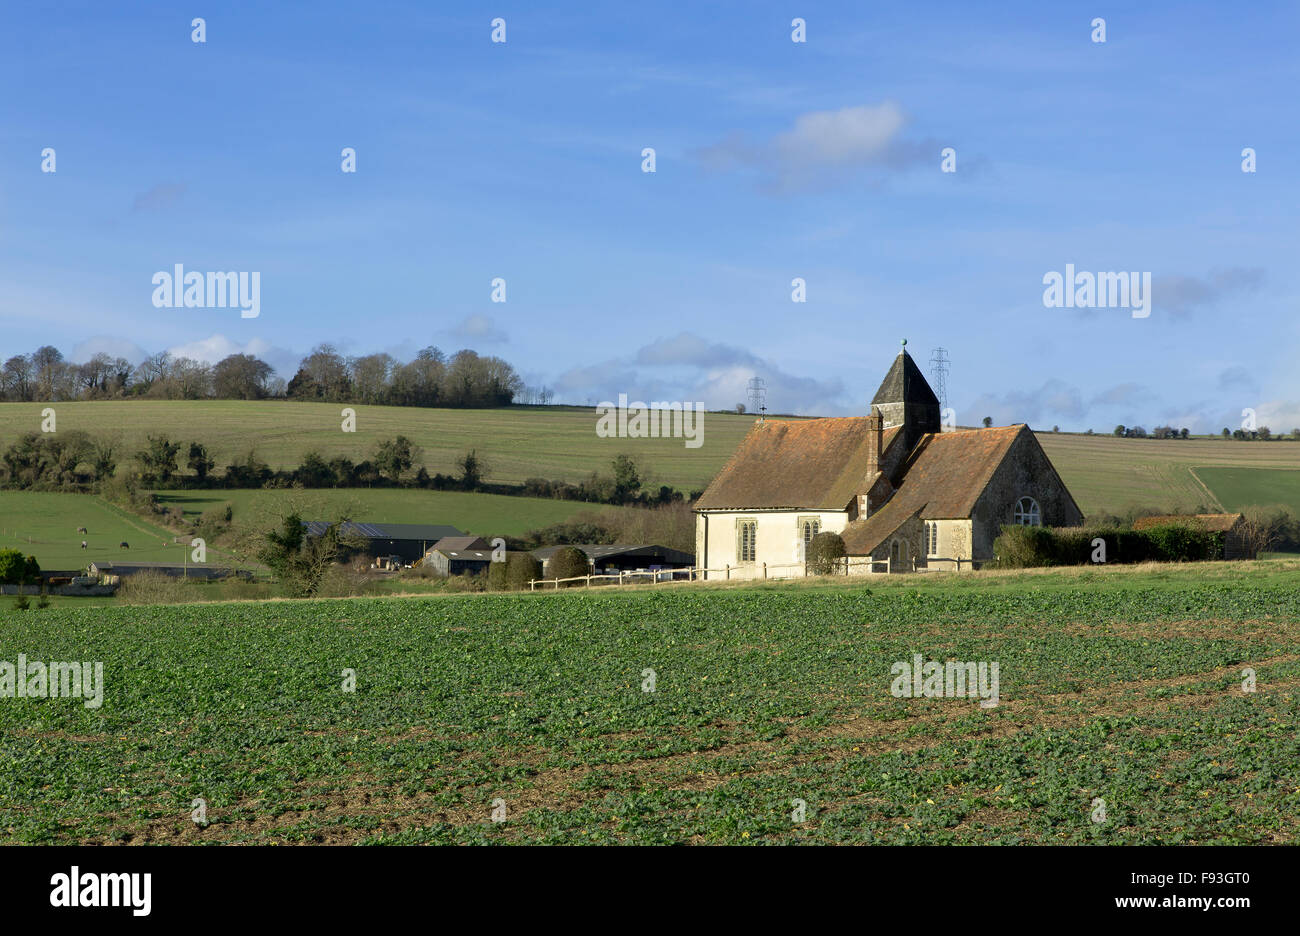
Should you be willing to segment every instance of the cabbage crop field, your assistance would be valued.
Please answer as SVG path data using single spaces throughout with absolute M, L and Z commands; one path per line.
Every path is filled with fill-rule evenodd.
M 502 843 L 964 843 L 1289 843 L 1300 825 L 1300 572 L 1294 562 L 1006 576 L 894 576 L 883 582 L 721 588 L 678 586 L 530 594 L 134 607 L 0 610 L 0 662 L 102 661 L 102 705 L 73 697 L 0 697 L 0 841 L 11 843 Z M 997 665 L 997 698 L 901 695 L 897 666 L 928 661 Z

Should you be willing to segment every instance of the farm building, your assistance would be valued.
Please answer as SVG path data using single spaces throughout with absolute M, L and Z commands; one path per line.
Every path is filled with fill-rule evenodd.
M 1188 525 L 1211 532 L 1223 534 L 1223 553 L 1217 558 L 1228 559 L 1239 559 L 1250 558 L 1250 549 L 1243 532 L 1244 516 L 1240 513 L 1224 514 L 1170 515 L 1144 517 L 1134 521 L 1133 527 L 1136 531 L 1159 526 L 1177 524 Z
M 349 521 L 342 524 L 340 534 L 342 539 L 363 544 L 359 548 L 346 550 L 350 553 L 365 555 L 373 559 L 396 557 L 409 564 L 418 560 L 439 541 L 447 537 L 464 536 L 463 531 L 448 525 L 405 524 L 353 522 Z M 331 524 L 324 521 L 305 521 L 308 536 L 322 536 Z
M 450 575 L 478 573 L 487 568 L 491 560 L 491 546 L 480 537 L 468 536 L 450 536 L 439 540 L 424 556 L 423 565 L 433 570 L 437 575 L 445 577 Z
M 727 570 L 705 576 L 734 578 L 803 576 L 803 549 L 819 531 L 835 532 L 843 536 L 852 572 L 966 569 L 993 556 L 993 542 L 1004 524 L 1075 526 L 1082 522 L 1081 512 L 1030 429 L 1023 424 L 1000 428 L 942 431 L 939 401 L 905 348 L 900 352 L 880 386 L 865 417 L 757 421 L 733 455 L 696 504 L 696 538 L 701 567 Z
M 651 571 L 692 568 L 695 559 L 691 554 L 678 550 L 657 545 L 635 545 L 621 544 L 609 545 L 587 544 L 574 544 L 575 548 L 584 552 L 593 566 L 596 574 L 624 571 Z M 546 567 L 552 555 L 564 546 L 548 546 L 533 550 L 532 554 Z
M 89 567 L 90 575 L 97 578 L 111 576 L 121 578 L 145 572 L 154 572 L 173 577 L 200 580 L 216 580 L 235 575 L 242 578 L 252 578 L 252 574 L 244 570 L 233 570 L 229 568 L 196 563 L 187 564 L 155 562 L 118 562 L 103 561 L 91 563 Z

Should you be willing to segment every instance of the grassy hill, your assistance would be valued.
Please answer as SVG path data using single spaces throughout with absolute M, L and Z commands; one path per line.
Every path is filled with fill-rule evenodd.
M 528 531 L 571 519 L 578 512 L 610 514 L 631 509 L 579 502 L 478 493 L 393 489 L 332 489 L 303 492 L 304 516 L 321 519 L 347 514 L 373 523 L 449 524 L 471 534 L 482 536 L 520 536 Z M 210 508 L 230 502 L 236 518 L 249 518 L 273 512 L 285 492 L 276 490 L 250 490 L 210 491 L 158 491 L 159 501 L 168 506 L 180 506 L 188 516 L 195 516 Z
M 708 413 L 700 448 L 686 448 L 683 439 L 635 439 L 597 438 L 594 409 L 562 407 L 516 407 L 486 410 L 433 409 L 410 407 L 356 406 L 356 433 L 341 432 L 341 405 L 274 401 L 136 401 L 62 402 L 55 405 L 59 430 L 79 429 L 119 438 L 123 455 L 141 450 L 149 433 L 204 442 L 222 467 L 252 448 L 273 468 L 296 468 L 305 452 L 314 449 L 327 458 L 345 456 L 359 462 L 369 456 L 378 442 L 402 433 L 424 448 L 424 463 L 430 473 L 456 474 L 455 461 L 472 447 L 485 462 L 487 481 L 519 483 L 532 476 L 577 482 L 597 469 L 608 473 L 610 460 L 623 451 L 634 455 L 655 480 L 687 491 L 705 487 L 753 423 L 753 416 Z M 0 442 L 40 428 L 42 404 L 0 403 Z
M 118 508 L 97 497 L 79 494 L 0 491 L 0 548 L 15 548 L 36 557 L 43 569 L 76 570 L 94 561 L 120 561 L 128 558 L 137 561 L 182 562 L 182 547 L 171 544 L 172 534 L 163 528 Z M 118 548 L 121 541 L 131 544 L 129 552 Z M 87 534 L 76 533 L 78 527 L 87 527 Z M 86 550 L 79 548 L 83 539 L 89 544 Z
M 1188 511 L 1200 505 L 1234 510 L 1250 504 L 1290 503 L 1300 514 L 1300 486 L 1286 487 L 1285 498 L 1278 496 L 1271 469 L 1300 469 L 1300 443 L 1286 441 L 1260 442 L 1214 439 L 1165 440 L 1117 438 L 1110 436 L 1039 432 L 1037 437 L 1086 515 L 1102 511 L 1120 513 L 1131 506 L 1150 506 L 1172 511 Z M 1222 492 L 1232 503 L 1223 502 L 1217 487 L 1219 475 L 1201 468 L 1235 468 L 1234 482 Z
M 753 415 L 710 413 L 704 419 L 703 446 L 686 449 L 683 439 L 605 439 L 595 436 L 595 410 L 581 407 L 514 407 L 487 411 L 357 406 L 357 432 L 340 432 L 342 405 L 257 401 L 130 401 L 57 403 L 58 426 L 63 430 L 77 428 L 118 438 L 122 462 L 142 446 L 148 433 L 165 433 L 176 439 L 203 441 L 222 466 L 255 447 L 260 457 L 276 468 L 296 467 L 305 451 L 316 449 L 327 458 L 344 455 L 358 461 L 367 457 L 378 441 L 404 433 L 424 448 L 424 463 L 430 472 L 456 473 L 455 460 L 473 447 L 486 462 L 488 481 L 519 483 L 530 476 L 577 481 L 596 469 L 607 473 L 611 459 L 623 451 L 635 456 L 654 481 L 687 491 L 705 488 L 753 424 Z M 1272 470 L 1300 468 L 1300 443 L 1200 439 L 1182 440 L 1120 439 L 1107 435 L 1040 433 L 1038 437 L 1085 513 L 1121 513 L 1134 505 L 1179 510 L 1242 504 L 1286 502 L 1300 508 L 1300 493 Z M 22 432 L 39 428 L 41 404 L 0 403 L 0 445 Z M 1231 482 L 1198 469 L 1238 469 Z
M 1267 504 L 1288 504 L 1300 515 L 1300 472 L 1297 468 L 1285 469 L 1210 467 L 1202 467 L 1194 470 L 1195 475 L 1209 488 L 1225 509 L 1235 511 L 1252 505 Z

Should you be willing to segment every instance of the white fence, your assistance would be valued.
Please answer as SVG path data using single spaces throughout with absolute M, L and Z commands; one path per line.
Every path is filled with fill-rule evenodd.
M 549 586 L 558 589 L 562 583 L 580 583 L 589 588 L 593 582 L 623 585 L 628 584 L 658 584 L 666 582 L 691 582 L 705 579 L 714 574 L 720 575 L 722 580 L 733 580 L 733 572 L 737 579 L 762 581 L 771 578 L 793 578 L 807 575 L 807 563 L 773 564 L 763 563 L 738 566 L 725 565 L 717 568 L 695 567 L 680 569 L 649 571 L 621 571 L 617 573 L 594 574 L 560 579 L 543 579 L 530 581 L 530 591 Z M 889 559 L 875 560 L 865 559 L 854 564 L 858 567 L 867 567 L 866 572 L 875 571 L 875 567 L 883 566 L 885 572 L 889 572 Z M 836 563 L 839 567 L 832 574 L 849 575 L 850 569 L 848 557 Z M 799 569 L 799 576 L 769 574 L 784 569 Z
M 807 570 L 807 563 L 768 564 L 764 562 L 737 566 L 727 565 L 715 568 L 698 567 L 649 571 L 624 571 L 564 578 L 531 580 L 529 584 L 530 591 L 535 591 L 538 587 L 559 589 L 562 583 L 582 583 L 585 588 L 594 584 L 656 584 L 676 582 L 713 581 L 720 580 L 709 576 L 719 576 L 724 581 L 736 580 L 755 581 L 813 576 Z M 890 558 L 876 559 L 857 557 L 845 557 L 836 561 L 836 569 L 830 574 L 839 575 L 890 573 Z M 974 570 L 977 560 L 940 557 L 931 557 L 926 561 L 931 568 L 917 570 L 914 566 L 899 571 L 916 572 L 960 570 L 965 566 Z M 786 569 L 797 569 L 798 575 L 769 574 Z M 952 565 L 947 569 L 937 565 L 941 563 Z

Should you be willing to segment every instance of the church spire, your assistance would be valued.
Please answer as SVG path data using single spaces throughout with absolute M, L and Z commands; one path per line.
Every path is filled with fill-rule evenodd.
M 900 351 L 872 400 L 873 409 L 878 408 L 886 426 L 904 426 L 905 446 L 910 450 L 923 434 L 940 432 L 940 403 L 921 371 L 906 350 L 906 339 L 903 339 Z

